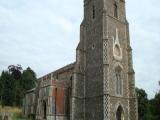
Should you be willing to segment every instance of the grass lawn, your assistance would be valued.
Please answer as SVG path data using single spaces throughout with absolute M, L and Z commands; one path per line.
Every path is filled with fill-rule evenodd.
M 12 119 L 13 120 L 30 120 L 25 118 L 24 119 L 22 112 L 23 111 L 19 108 L 15 107 L 3 107 L 3 109 L 1 105 L 0 107 L 0 113 L 5 113 L 10 115 Z

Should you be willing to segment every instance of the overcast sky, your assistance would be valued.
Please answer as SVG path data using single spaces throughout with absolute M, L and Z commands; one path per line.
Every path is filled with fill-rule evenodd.
M 77 45 L 79 41 L 79 26 L 82 20 L 83 12 L 83 0 L 16 0 L 0 0 L 0 71 L 7 69 L 7 66 L 13 64 L 21 64 L 24 69 L 29 66 L 36 72 L 38 77 L 39 77 L 55 70 L 67 64 L 75 61 L 75 50 Z M 133 54 L 134 66 L 136 74 L 136 85 L 137 87 L 145 89 L 149 95 L 149 98 L 152 98 L 158 89 L 158 82 L 160 79 L 160 25 L 160 0 L 126 0 L 127 13 L 127 17 L 130 24 L 130 30 L 131 42 L 133 50 Z

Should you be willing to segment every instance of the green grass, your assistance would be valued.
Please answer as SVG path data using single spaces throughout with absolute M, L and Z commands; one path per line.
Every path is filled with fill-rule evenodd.
M 3 107 L 1 106 L 0 106 L 0 112 L 4 112 L 12 114 L 12 120 L 29 120 L 31 119 L 27 119 L 23 116 L 21 108 L 15 107 L 7 107 L 9 106 L 1 108 Z

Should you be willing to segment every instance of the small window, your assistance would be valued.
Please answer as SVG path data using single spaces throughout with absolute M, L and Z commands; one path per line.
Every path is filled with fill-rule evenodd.
M 92 9 L 92 18 L 95 19 L 95 6 L 93 6 Z
M 117 18 L 118 18 L 118 7 L 116 2 L 114 5 L 114 17 Z

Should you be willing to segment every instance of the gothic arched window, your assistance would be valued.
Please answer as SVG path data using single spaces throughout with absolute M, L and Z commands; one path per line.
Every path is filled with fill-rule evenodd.
M 121 70 L 122 69 L 118 67 L 118 69 L 117 67 L 115 71 L 116 81 L 116 94 L 118 95 L 122 95 L 122 90 L 123 88 L 122 85 L 123 87 L 122 83 Z
M 114 4 L 114 17 L 117 18 L 118 18 L 118 7 L 116 1 Z

